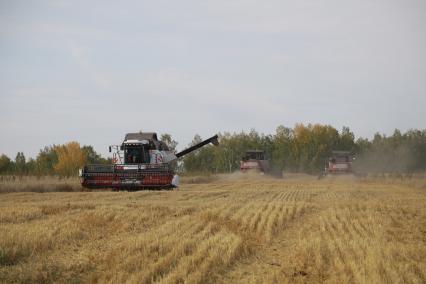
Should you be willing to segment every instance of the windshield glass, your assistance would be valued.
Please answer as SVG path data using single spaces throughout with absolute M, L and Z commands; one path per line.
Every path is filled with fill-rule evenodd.
M 262 152 L 247 152 L 245 158 L 245 160 L 251 160 L 249 159 L 258 160 L 264 160 L 264 153 Z
M 149 163 L 149 154 L 148 157 L 144 157 L 146 156 L 143 150 L 144 150 L 143 147 L 139 146 L 134 147 L 128 146 L 125 150 L 125 163 Z

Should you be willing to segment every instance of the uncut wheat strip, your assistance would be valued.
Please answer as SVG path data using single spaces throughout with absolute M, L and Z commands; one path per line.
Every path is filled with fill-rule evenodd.
M 235 260 L 239 258 L 243 255 L 245 250 L 242 242 L 239 237 L 233 237 L 235 236 L 226 238 L 224 243 L 214 254 L 210 254 L 208 259 L 203 261 L 203 263 L 194 271 L 196 272 L 190 274 L 188 278 L 188 283 L 204 283 L 221 277 L 220 272 L 224 267 L 228 267 L 232 265 Z
M 323 213 L 322 218 L 323 216 L 322 220 L 324 223 L 330 238 L 333 239 L 340 237 L 344 238 L 345 236 L 341 230 L 341 229 L 338 223 L 335 219 L 336 219 L 335 214 L 335 208 L 331 208 L 329 209 Z
M 282 214 L 283 216 L 283 212 L 284 204 L 280 204 L 274 205 L 274 208 L 270 215 L 265 225 L 266 239 L 267 243 L 271 241 L 273 236 L 277 233 L 281 224 L 279 223 L 279 219 Z
M 354 234 L 354 238 L 345 239 L 341 238 L 335 242 L 339 247 L 342 251 L 343 249 L 347 256 L 346 262 L 352 271 L 357 282 L 365 281 L 368 277 L 367 262 L 366 263 L 367 256 L 367 252 L 370 248 L 372 239 L 366 238 L 359 238 Z
M 304 191 L 300 189 L 296 190 L 293 197 L 295 199 L 292 201 L 302 201 L 306 200 L 304 198 Z
M 338 280 L 343 281 L 340 277 L 342 271 L 348 270 L 347 267 L 346 256 L 339 244 L 340 240 L 332 239 L 330 237 L 330 230 L 329 225 L 323 216 L 320 216 L 319 221 L 318 236 L 315 236 L 315 232 L 310 232 L 307 238 L 307 242 L 312 243 L 311 250 L 313 252 L 309 253 L 313 256 L 313 262 L 311 265 L 318 277 L 323 281 L 327 280 L 333 282 Z M 346 279 L 351 277 L 352 273 L 348 273 Z
M 310 194 L 310 193 L 303 189 L 304 190 L 299 190 L 297 193 L 296 197 L 296 201 L 301 202 L 305 202 L 309 200 Z
M 120 232 L 120 230 L 116 230 L 117 226 L 117 222 L 112 221 L 116 214 L 105 214 L 102 211 L 94 213 L 80 212 L 70 217 L 70 214 L 58 214 L 52 215 L 47 219 L 37 220 L 31 223 L 19 224 L 14 224 L 3 227 L 0 231 L 2 245 L 0 246 L 4 249 L 16 251 L 22 257 L 31 255 L 46 254 L 58 248 L 66 250 L 68 246 L 85 245 L 83 244 L 96 239 L 100 234 L 105 238 Z M 91 224 L 82 223 L 81 221 L 84 216 L 93 216 L 95 223 Z M 98 225 L 102 225 L 101 229 Z M 85 225 L 92 225 L 88 227 Z
M 353 270 L 352 266 L 351 261 L 354 261 L 350 258 L 347 258 L 347 257 L 343 250 L 345 246 L 344 247 L 343 241 L 342 239 L 338 239 L 334 241 L 336 243 L 329 246 L 331 255 L 333 256 L 333 262 L 334 267 L 333 269 L 336 275 L 337 274 L 343 275 L 341 274 L 347 275 L 349 279 L 351 279 L 355 278 L 354 270 Z
M 173 270 L 180 261 L 181 258 L 192 254 L 199 244 L 201 242 L 216 233 L 218 229 L 210 224 L 206 225 L 201 224 L 203 229 L 198 233 L 190 232 L 184 232 L 183 234 L 179 234 L 179 236 L 173 237 L 171 243 L 175 244 L 174 245 L 173 249 L 165 255 L 160 256 L 156 262 L 152 264 L 152 259 L 147 258 L 147 263 L 151 264 L 147 268 L 144 264 L 139 268 L 146 268 L 140 271 L 145 271 L 138 280 L 139 283 L 150 283 L 162 278 Z
M 412 283 L 417 282 L 411 277 L 415 274 L 411 274 L 409 270 L 406 269 L 407 265 L 406 262 L 403 266 L 404 268 L 400 267 L 398 260 L 392 257 L 392 255 L 386 252 L 387 248 L 382 246 L 382 253 L 377 255 L 376 259 L 378 271 L 378 273 L 383 282 L 387 282 Z
M 205 228 L 203 224 L 195 220 L 188 220 L 188 218 L 182 218 L 186 220 L 178 220 L 177 223 L 182 223 L 174 226 L 172 222 L 168 222 L 156 229 L 152 230 L 145 234 L 121 236 L 121 240 L 116 240 L 116 244 L 109 244 L 109 247 L 104 247 L 104 252 L 94 251 L 96 259 L 102 259 L 99 263 L 99 270 L 104 271 L 102 277 L 103 281 L 112 278 L 119 280 L 128 279 L 128 275 L 142 269 L 143 273 L 152 268 L 152 266 L 164 256 L 169 255 L 173 255 L 173 251 L 177 246 L 181 240 L 179 237 L 191 240 L 191 236 L 202 234 Z M 112 266 L 116 269 L 111 270 Z
M 186 231 L 191 232 L 198 229 L 197 225 L 199 224 L 198 220 L 192 216 L 185 215 L 185 216 L 173 220 L 167 221 L 159 226 L 160 227 L 153 228 L 145 233 L 139 234 L 130 239 L 134 241 L 134 248 L 138 248 L 138 244 L 137 241 L 138 239 L 142 240 L 141 245 L 145 245 L 143 240 L 148 240 L 149 243 L 155 243 L 159 241 L 159 240 L 163 240 L 167 237 L 181 231 L 186 232 Z M 127 243 L 127 238 L 122 241 L 114 246 L 119 247 L 121 243 Z
M 350 208 L 350 213 L 347 214 L 347 218 L 350 219 L 349 225 L 349 229 L 352 233 L 360 238 L 365 239 L 371 238 L 375 237 L 374 232 L 368 229 L 375 226 L 375 224 L 371 222 L 375 220 L 369 217 L 368 212 L 366 208 L 358 205 L 355 205 Z
M 228 191 L 220 190 L 216 190 L 214 191 L 210 190 L 206 192 L 200 192 L 200 193 L 196 199 L 203 200 L 204 203 L 211 203 L 218 199 L 220 200 L 222 199 L 224 195 L 228 194 Z
M 285 227 L 286 224 L 289 218 L 288 217 L 290 210 L 289 205 L 287 204 L 283 204 L 281 209 L 281 213 L 279 214 L 277 224 L 280 229 Z
M 309 210 L 314 208 L 315 207 L 310 204 L 305 202 L 301 202 L 300 204 L 299 202 L 299 206 L 297 212 L 297 217 L 304 216 L 302 215 L 306 214 Z
M 0 225 L 0 243 L 2 248 L 21 251 L 27 256 L 38 253 L 44 253 L 51 250 L 68 245 L 73 245 L 77 242 L 83 242 L 88 240 L 91 236 L 89 231 L 81 226 L 77 219 L 70 219 L 66 214 L 45 219 L 35 220 L 34 222 L 23 224 L 9 224 L 6 226 Z M 100 218 L 104 218 L 102 215 Z
M 380 266 L 383 260 L 381 256 L 381 251 L 383 248 L 381 240 L 375 239 L 371 239 L 368 243 L 365 254 L 364 262 L 365 270 L 366 270 L 365 277 L 368 282 L 371 283 L 376 282 L 374 283 L 384 282 L 384 278 L 387 278 L 388 276 L 383 270 Z
M 204 278 L 212 276 L 213 268 L 217 269 L 224 265 L 228 265 L 232 261 L 236 254 L 241 242 L 240 238 L 225 231 L 221 231 L 202 242 L 194 252 L 194 254 L 183 257 L 180 259 L 178 265 L 172 271 L 159 281 L 159 283 L 175 283 L 183 281 L 190 283 L 201 283 Z
M 226 200 L 228 203 L 245 205 L 254 201 L 255 200 L 257 201 L 261 199 L 264 194 L 263 192 L 244 190 L 235 189 L 232 193 Z
M 244 207 L 243 204 L 240 203 L 236 204 L 230 203 L 226 205 L 226 209 L 223 210 L 218 212 L 219 213 L 218 215 L 226 219 L 230 219 L 238 212 Z
M 267 233 L 265 230 L 266 223 L 267 223 L 270 218 L 271 220 L 271 214 L 274 210 L 276 206 L 275 203 L 268 203 L 267 206 L 266 210 L 263 213 L 259 222 L 258 223 L 257 228 L 255 228 L 255 229 L 259 235 L 267 235 Z
M 286 200 L 286 195 L 287 197 L 288 192 L 284 191 L 285 192 L 281 192 L 279 196 L 279 201 L 283 202 L 284 201 Z
M 292 190 L 288 192 L 288 194 L 286 198 L 286 201 L 290 202 L 295 201 L 295 196 L 297 189 L 292 189 Z
M 411 224 L 411 219 L 406 217 L 408 212 L 399 211 L 396 207 L 385 216 L 381 216 L 380 218 L 388 217 L 388 219 L 393 221 L 388 221 L 380 237 L 383 239 L 384 246 L 381 252 L 382 259 L 381 268 L 389 275 L 394 278 L 394 274 L 396 273 L 401 276 L 401 281 L 406 282 L 410 282 L 423 281 L 425 277 L 422 271 L 426 271 L 426 266 L 423 261 L 426 255 L 426 249 L 419 248 L 418 243 L 421 238 L 422 233 L 418 229 L 418 225 L 415 223 Z M 393 225 L 395 225 L 395 219 L 402 221 L 396 223 L 398 229 L 400 226 L 404 231 L 404 236 L 399 236 L 399 229 L 393 233 Z M 418 239 L 413 235 L 419 235 Z
M 331 254 L 330 246 L 335 245 L 331 243 L 327 240 L 322 238 L 321 237 L 318 250 L 316 250 L 317 254 L 316 261 L 317 259 L 316 266 L 318 269 L 319 267 L 319 273 L 321 277 L 321 279 L 326 279 L 333 270 L 334 268 L 332 262 L 334 256 L 332 255 Z
M 118 268 L 124 271 L 134 269 L 135 265 L 148 257 L 151 261 L 145 263 L 150 263 L 155 259 L 167 253 L 175 247 L 176 242 L 169 239 L 175 232 L 188 232 L 186 238 L 190 238 L 191 234 L 196 234 L 204 228 L 202 225 L 196 226 L 200 222 L 193 222 L 187 215 L 178 220 L 167 222 L 160 226 L 152 228 L 148 231 L 142 233 L 130 231 L 131 232 L 123 232 L 117 235 L 106 235 L 103 239 L 88 243 L 81 247 L 86 257 L 100 260 L 96 262 L 100 271 L 107 271 L 110 277 L 111 267 L 117 268 L 114 271 L 115 273 Z
M 216 212 L 214 213 L 221 216 L 225 216 L 232 213 L 236 208 L 240 208 L 238 206 L 238 204 L 235 204 L 227 200 L 227 201 L 217 204 L 216 202 L 208 204 L 210 205 L 203 209 L 204 212 L 206 209 Z
M 301 202 L 306 201 L 305 196 L 305 190 L 301 188 L 299 189 L 295 192 L 294 201 L 299 202 Z
M 236 222 L 240 223 L 243 230 L 247 230 L 250 226 L 250 221 L 256 217 L 260 210 L 260 206 L 255 204 L 255 205 L 246 208 L 245 212 L 242 214 L 241 214 L 240 218 L 233 218 Z
M 254 230 L 258 230 L 256 231 L 261 235 L 264 228 L 264 226 L 267 221 L 269 217 L 269 214 L 273 211 L 275 207 L 275 203 L 279 200 L 280 193 L 278 192 L 276 193 L 271 193 L 269 199 L 265 205 L 261 210 L 262 210 L 260 218 L 259 222 L 258 220 L 255 227 L 253 227 Z
M 363 262 L 365 249 L 363 245 L 362 239 L 357 239 L 352 232 L 348 231 L 348 226 L 341 225 L 350 219 L 346 219 L 343 222 L 344 211 L 337 211 L 334 209 L 328 211 L 326 217 L 322 219 L 329 234 L 330 245 L 335 247 L 339 261 L 345 264 L 346 270 L 351 272 L 351 273 L 358 282 L 362 280 L 359 276 L 361 270 L 365 274 Z
M 297 203 L 292 203 L 290 209 L 291 207 L 290 211 L 290 215 L 289 216 L 290 220 L 292 220 L 296 219 L 297 215 L 297 214 L 299 211 L 299 204 Z
M 347 208 L 342 208 L 344 209 L 340 209 L 336 210 L 332 216 L 333 217 L 333 221 L 337 223 L 341 231 L 351 239 L 354 239 L 358 236 L 359 237 L 363 237 L 361 236 L 357 235 L 355 230 L 352 230 L 350 225 L 354 218 L 348 210 Z
M 289 201 L 293 201 L 293 198 L 295 190 L 293 188 L 292 190 L 288 192 L 288 194 L 286 198 L 286 201 L 291 202 Z
M 335 241 L 336 247 L 340 250 L 338 251 L 343 251 L 345 261 L 346 273 L 351 274 L 354 279 L 354 282 L 359 283 L 363 282 L 367 282 L 368 272 L 366 268 L 366 264 L 365 257 L 362 252 L 356 253 L 358 249 L 359 250 L 366 251 L 366 245 L 365 241 L 349 241 L 349 243 L 343 239 L 339 239 Z
M 0 224 L 6 225 L 9 224 L 23 224 L 33 220 L 47 218 L 47 216 L 37 207 L 22 207 L 13 206 L 9 207 L 2 207 L 0 211 Z
M 326 281 L 329 277 L 330 271 L 330 264 L 331 260 L 329 255 L 326 253 L 328 248 L 326 246 L 328 245 L 326 241 L 320 236 L 307 232 L 304 236 L 298 239 L 296 247 L 294 249 L 294 254 L 293 258 L 297 260 L 297 262 L 295 262 L 293 270 L 296 272 L 302 271 L 306 273 L 309 277 L 317 282 L 322 282 Z
M 142 240 L 147 239 L 151 244 L 153 240 L 154 241 L 164 240 L 171 236 L 175 236 L 179 232 L 193 232 L 199 229 L 203 225 L 200 224 L 198 219 L 192 216 L 185 216 L 175 220 L 167 221 L 159 227 L 155 228 L 144 234 L 141 234 Z
M 197 193 L 191 192 L 189 193 L 184 193 L 180 196 L 179 196 L 178 200 L 181 201 L 191 201 L 191 200 L 196 198 L 198 195 Z
M 270 202 L 278 202 L 280 199 L 281 192 L 275 191 L 277 192 L 271 193 L 271 197 Z
M 343 238 L 347 240 L 350 236 L 345 223 L 339 220 L 341 220 L 341 214 L 345 214 L 343 213 L 345 212 L 336 210 L 337 209 L 333 207 L 328 210 L 324 213 L 325 217 L 323 220 L 326 224 L 330 233 L 330 237 L 334 239 L 339 238 Z
M 269 205 L 269 203 L 267 203 L 262 206 L 258 207 L 257 206 L 256 212 L 252 217 L 246 224 L 247 225 L 246 228 L 252 231 L 256 231 L 258 224 L 259 223 L 261 219 L 263 214 L 264 214 L 266 209 Z
M 334 200 L 339 200 L 348 199 L 349 197 L 349 196 L 345 191 L 344 193 L 340 192 L 330 192 L 329 195 L 329 200 L 336 201 Z
M 289 270 L 285 274 L 287 282 L 289 281 L 291 283 L 296 281 L 294 274 L 301 272 L 306 273 L 310 277 L 316 277 L 316 263 L 317 251 L 319 247 L 320 238 L 319 234 L 316 234 L 312 227 L 310 230 L 302 230 L 298 232 L 298 237 L 295 238 L 295 244 L 289 252 L 289 254 L 284 260 Z
M 426 264 L 424 261 L 426 254 L 426 247 L 419 248 L 418 244 L 406 244 L 402 246 L 396 246 L 390 243 L 389 243 L 384 251 L 384 256 L 388 259 L 393 256 L 395 260 L 391 263 L 387 262 L 383 263 L 388 266 L 391 271 L 396 271 L 400 275 L 404 275 L 403 279 L 407 282 L 413 282 L 426 283 Z
M 251 202 L 247 203 L 238 209 L 232 216 L 231 218 L 236 221 L 241 223 L 244 224 L 243 220 L 249 215 L 252 215 L 256 213 L 257 212 L 253 209 L 255 208 L 259 205 L 258 204 L 257 202 Z

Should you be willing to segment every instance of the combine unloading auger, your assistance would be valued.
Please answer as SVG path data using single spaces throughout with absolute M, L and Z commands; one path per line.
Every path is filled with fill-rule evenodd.
M 165 189 L 177 187 L 178 183 L 178 177 L 175 173 L 171 163 L 179 158 L 196 150 L 210 143 L 217 146 L 219 143 L 217 135 L 203 141 L 195 145 L 176 154 L 169 150 L 167 146 L 164 142 L 157 140 L 157 133 L 140 133 L 128 133 L 120 146 L 111 146 L 109 150 L 115 149 L 116 151 L 113 158 L 114 164 L 106 165 L 86 165 L 80 172 L 81 183 L 83 187 L 92 188 L 133 189 Z

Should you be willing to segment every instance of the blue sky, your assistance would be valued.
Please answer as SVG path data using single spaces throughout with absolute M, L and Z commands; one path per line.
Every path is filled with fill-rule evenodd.
M 14 157 L 18 150 L 34 158 L 43 146 L 74 140 L 95 146 L 96 150 L 106 155 L 108 145 L 120 143 L 125 133 L 142 130 L 173 134 L 181 149 L 188 144 L 196 133 L 205 138 L 217 132 L 249 130 L 253 128 L 264 133 L 274 133 L 276 127 L 281 124 L 292 127 L 297 122 L 330 124 L 339 129 L 348 125 L 357 136 L 372 137 L 375 132 L 391 134 L 394 129 L 426 128 L 426 2 L 422 0 L 325 1 L 119 1 L 0 1 L 0 152 Z

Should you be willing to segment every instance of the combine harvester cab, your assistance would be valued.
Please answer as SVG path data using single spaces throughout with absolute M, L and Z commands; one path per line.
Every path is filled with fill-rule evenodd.
M 346 174 L 353 174 L 352 161 L 353 163 L 354 158 L 350 151 L 332 151 L 332 155 L 328 159 L 325 164 L 324 173 L 324 175 L 329 175 L 329 174 L 333 175 Z
M 218 136 L 216 135 L 176 154 L 171 151 L 164 142 L 157 140 L 157 133 L 140 133 L 127 133 L 121 146 L 115 145 L 109 147 L 110 153 L 114 149 L 113 160 L 114 164 L 106 165 L 86 165 L 79 173 L 83 187 L 92 189 L 99 188 L 111 188 L 116 190 L 125 189 L 131 190 L 144 189 L 170 189 L 178 186 L 179 179 L 174 170 L 172 163 L 181 157 L 210 143 L 214 145 L 219 145 Z
M 245 155 L 240 162 L 240 171 L 243 172 L 254 171 L 259 172 L 264 174 L 268 173 L 270 169 L 269 160 L 266 159 L 264 151 L 260 150 L 249 150 L 247 151 L 246 151 Z

